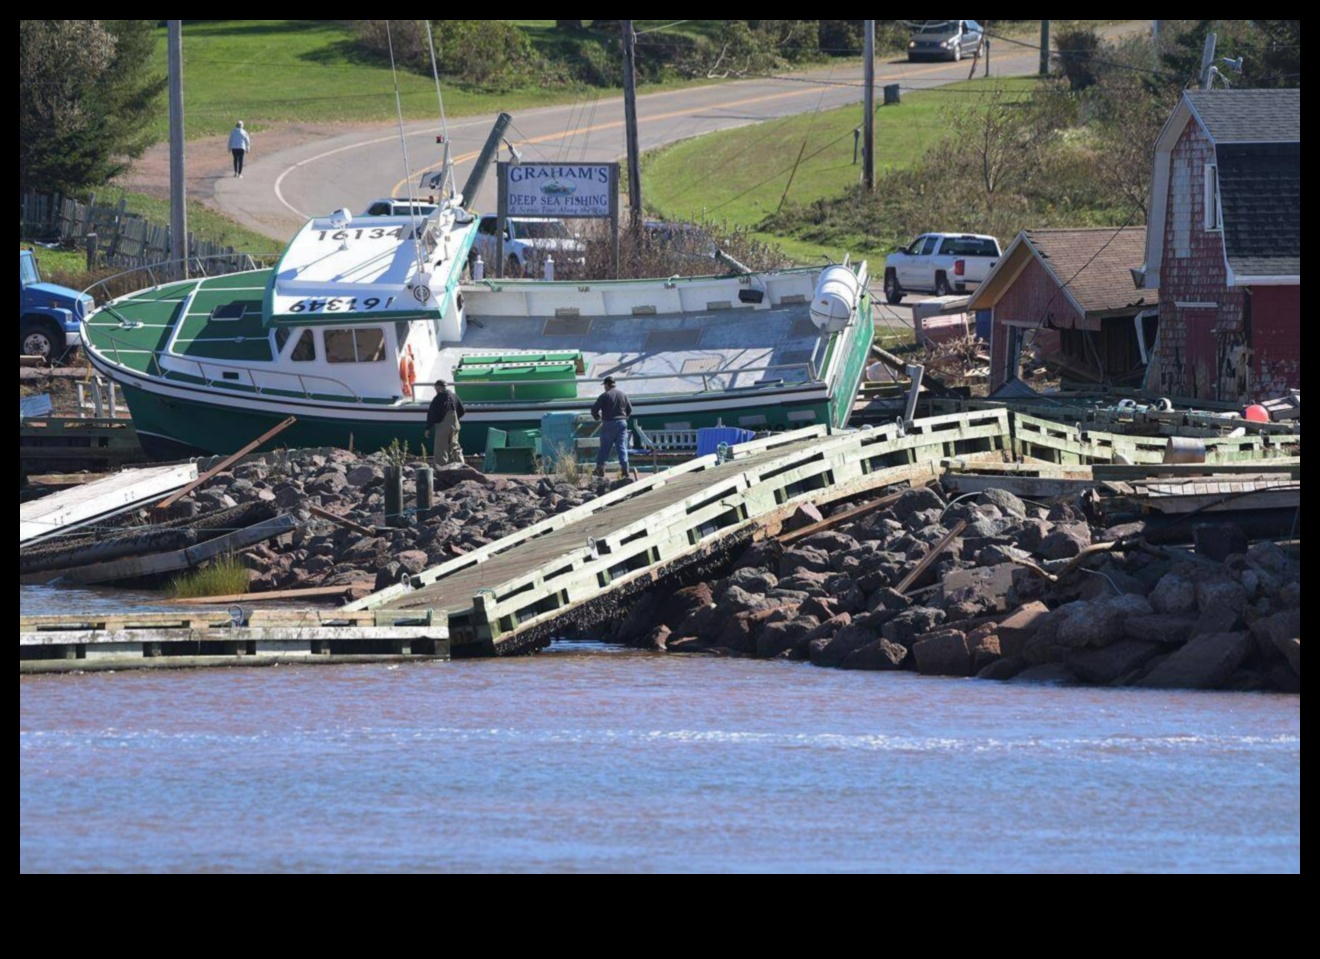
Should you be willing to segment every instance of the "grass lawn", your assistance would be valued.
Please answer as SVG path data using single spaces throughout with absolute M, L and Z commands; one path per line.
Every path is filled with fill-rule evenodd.
M 860 104 L 817 114 L 805 114 L 768 121 L 731 131 L 699 137 L 648 154 L 643 161 L 644 193 L 647 208 L 669 219 L 712 219 L 750 228 L 777 211 L 785 200 L 799 204 L 840 195 L 860 186 L 861 162 L 854 163 L 855 132 L 862 122 Z M 976 102 L 966 93 L 1002 88 L 1028 95 L 1036 82 L 1032 78 L 994 79 L 963 82 L 935 90 L 905 93 L 900 104 L 879 107 L 876 122 L 876 157 L 877 177 L 889 170 L 908 167 L 946 134 L 945 109 Z M 837 260 L 852 250 L 828 249 L 759 233 L 761 239 L 779 244 L 789 255 L 802 262 L 819 262 L 822 252 Z M 950 89 L 965 94 L 951 96 Z
M 229 20 L 186 23 L 183 29 L 184 59 L 185 125 L 188 139 L 222 134 L 241 118 L 256 133 L 266 124 L 281 122 L 316 123 L 390 121 L 396 118 L 395 77 L 388 65 L 363 56 L 355 47 L 351 33 L 334 21 L 288 20 Z M 563 87 L 538 87 L 502 93 L 473 92 L 442 84 L 446 113 L 455 116 L 513 111 L 571 101 L 580 96 L 582 91 Z M 434 78 L 401 71 L 397 75 L 399 100 L 408 119 L 424 119 L 438 117 Z M 555 30 L 553 20 L 516 20 L 542 54 L 552 57 L 566 48 L 569 35 Z M 155 53 L 157 70 L 166 72 L 166 32 L 162 27 Z M 713 21 L 691 21 L 679 29 L 695 33 L 706 32 Z M 159 140 L 168 138 L 168 117 L 164 110 L 155 125 Z M 636 21 L 638 30 L 664 26 L 671 21 Z M 593 95 L 607 96 L 620 91 L 592 88 Z M 647 85 L 647 92 L 672 86 Z M 696 83 L 675 80 L 674 88 Z

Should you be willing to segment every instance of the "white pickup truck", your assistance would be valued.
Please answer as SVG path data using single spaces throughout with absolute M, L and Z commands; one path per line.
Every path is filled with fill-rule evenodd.
M 999 262 L 1001 250 L 998 240 L 993 236 L 966 234 L 932 233 L 920 236 L 907 248 L 891 254 L 886 261 L 884 288 L 887 300 L 892 305 L 900 304 L 907 292 L 931 293 L 941 296 L 960 294 L 976 288 Z

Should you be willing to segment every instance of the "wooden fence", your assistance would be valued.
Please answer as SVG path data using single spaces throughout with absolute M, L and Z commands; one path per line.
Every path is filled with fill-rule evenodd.
M 20 195 L 20 239 L 38 239 L 52 241 L 86 250 L 89 270 L 103 268 L 132 269 L 172 259 L 169 226 L 155 224 L 144 218 L 127 212 L 123 199 L 114 204 L 98 203 L 94 195 L 87 204 L 67 197 L 29 191 Z M 188 256 L 192 258 L 227 256 L 238 252 L 232 247 L 200 240 L 190 233 L 188 237 Z

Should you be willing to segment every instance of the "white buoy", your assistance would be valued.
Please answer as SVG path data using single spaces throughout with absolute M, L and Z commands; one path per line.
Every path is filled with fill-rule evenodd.
M 858 277 L 852 270 L 844 266 L 834 265 L 822 271 L 814 294 L 811 315 L 812 320 L 818 328 L 825 332 L 838 332 L 846 327 L 858 305 L 861 291 Z
M 472 271 L 473 280 L 478 282 L 484 280 L 485 265 L 481 256 L 477 255 L 473 264 Z

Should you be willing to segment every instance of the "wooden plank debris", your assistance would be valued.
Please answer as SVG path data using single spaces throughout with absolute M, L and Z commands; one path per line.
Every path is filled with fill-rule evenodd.
M 197 478 L 197 466 L 191 464 L 164 466 L 122 471 L 107 478 L 20 505 L 20 546 L 32 544 L 111 517 L 141 506 Z
M 153 511 L 158 517 L 167 514 L 170 507 L 183 498 L 235 463 L 297 422 L 296 417 L 290 416 L 279 424 L 231 455 L 226 457 L 193 481 L 163 500 L 154 507 Z
M 73 583 L 89 585 L 137 580 L 195 568 L 208 561 L 246 548 L 291 531 L 297 526 L 296 517 L 284 514 L 243 530 L 239 530 L 184 549 L 151 555 L 131 557 L 77 568 L 33 574 L 29 577 L 20 577 L 20 582 L 30 581 L 40 583 L 58 579 Z

